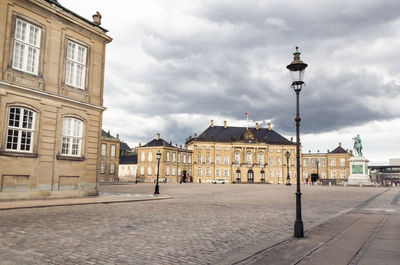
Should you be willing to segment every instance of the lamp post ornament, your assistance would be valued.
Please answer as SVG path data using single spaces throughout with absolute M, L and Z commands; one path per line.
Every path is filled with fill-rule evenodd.
M 362 146 L 361 139 L 358 133 L 357 136 L 351 139 L 354 141 L 354 148 L 353 146 L 354 151 L 357 155 L 358 156 L 362 156 L 360 157 L 364 156 L 362 154 Z

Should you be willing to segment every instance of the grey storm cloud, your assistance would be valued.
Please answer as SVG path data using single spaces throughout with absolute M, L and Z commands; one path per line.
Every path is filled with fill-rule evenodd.
M 196 8 L 180 11 L 192 21 L 186 28 L 184 20 L 174 25 L 167 25 L 162 21 L 151 24 L 142 23 L 135 27 L 136 32 L 128 32 L 129 27 L 124 28 L 124 40 L 129 40 L 128 34 L 141 36 L 139 48 L 153 63 L 138 70 L 112 58 L 107 60 L 107 71 L 113 74 L 106 76 L 105 97 L 108 97 L 109 109 L 118 109 L 127 115 L 139 115 L 150 120 L 157 116 L 166 125 L 162 130 L 167 140 L 183 143 L 184 139 L 195 132 L 200 133 L 210 121 L 199 121 L 194 129 L 192 124 L 178 120 L 174 114 L 182 114 L 225 117 L 237 120 L 245 119 L 244 111 L 251 111 L 250 119 L 254 121 L 272 120 L 277 131 L 294 136 L 295 95 L 290 86 L 289 75 L 285 65 L 290 63 L 295 46 L 299 44 L 303 60 L 309 64 L 305 77 L 306 85 L 301 93 L 302 132 L 307 133 L 318 133 L 332 131 L 350 126 L 361 125 L 374 120 L 388 120 L 398 117 L 399 106 L 384 105 L 386 100 L 398 97 L 399 83 L 394 81 L 398 75 L 396 58 L 400 55 L 397 46 L 389 42 L 397 40 L 400 33 L 400 5 L 395 1 L 255 1 L 198 1 Z M 125 134 L 133 141 L 145 141 L 143 135 L 139 136 L 133 129 Z M 130 47 L 114 38 L 113 49 Z M 157 128 L 139 128 L 146 131 L 150 139 Z M 125 124 L 108 123 L 119 127 Z

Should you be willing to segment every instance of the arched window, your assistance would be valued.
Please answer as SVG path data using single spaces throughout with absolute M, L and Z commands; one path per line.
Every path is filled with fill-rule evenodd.
M 259 153 L 258 160 L 260 161 L 258 161 L 260 166 L 262 166 L 264 163 L 264 157 L 263 153 Z
M 81 154 L 82 136 L 83 126 L 83 122 L 80 120 L 75 118 L 69 117 L 65 117 L 67 118 L 63 118 L 62 141 L 61 155 L 74 156 L 80 156 Z
M 250 183 L 254 182 L 254 174 L 253 170 L 249 170 L 247 176 L 248 177 L 247 181 Z
M 246 157 L 246 159 L 247 165 L 251 165 L 252 163 L 252 153 L 251 152 L 247 152 Z
M 33 148 L 33 144 L 35 129 L 35 112 L 31 110 L 21 107 L 10 107 L 9 112 L 7 126 L 7 130 L 6 151 L 32 152 Z
M 236 172 L 236 182 L 241 182 L 241 172 L 242 171 L 238 170 Z
M 235 164 L 238 165 L 240 164 L 240 153 L 239 152 L 235 152 Z
M 263 170 L 259 173 L 261 173 L 261 177 L 260 180 L 261 182 L 265 182 L 265 171 Z

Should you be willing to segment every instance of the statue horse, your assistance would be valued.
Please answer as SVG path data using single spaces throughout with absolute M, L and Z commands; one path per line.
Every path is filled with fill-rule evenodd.
M 355 139 L 353 137 L 353 140 L 355 140 L 354 145 L 354 151 L 356 152 L 358 156 L 362 156 L 362 146 L 360 142 Z

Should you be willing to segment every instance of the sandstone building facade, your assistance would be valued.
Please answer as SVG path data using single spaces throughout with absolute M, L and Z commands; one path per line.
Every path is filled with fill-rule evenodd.
M 256 182 L 276 184 L 282 184 L 287 182 L 287 160 L 285 156 L 286 151 L 290 152 L 289 167 L 290 183 L 296 183 L 296 144 L 280 135 L 272 129 L 270 123 L 267 128 L 260 128 L 257 123 L 256 126 L 251 128 L 241 127 L 229 127 L 225 121 L 223 126 L 215 126 L 211 120 L 211 125 L 197 137 L 191 138 L 186 142 L 187 149 L 193 151 L 193 177 L 195 182 L 200 183 L 210 183 L 217 179 L 224 179 L 229 183 L 236 183 L 243 182 L 252 183 Z
M 0 199 L 78 196 L 97 195 L 97 187 L 99 143 L 102 126 L 104 70 L 106 44 L 112 41 L 100 24 L 98 15 L 96 23 L 86 20 L 60 5 L 57 1 L 47 0 L 0 0 L 0 95 Z
M 115 137 L 110 134 L 110 132 L 106 132 L 102 129 L 102 134 L 100 140 L 99 166 L 99 182 L 117 182 L 119 178 L 118 175 L 119 166 L 120 148 L 120 141 L 118 135 Z
M 343 149 L 340 142 L 338 147 L 331 151 L 327 151 L 327 153 L 319 153 L 321 152 L 314 153 L 302 154 L 303 160 L 302 166 L 303 178 L 307 181 L 312 181 L 313 177 L 324 183 L 338 184 L 347 182 L 348 178 L 350 174 L 350 166 L 348 160 L 352 157 L 352 153 Z
M 174 146 L 170 143 L 166 142 L 164 139 L 160 138 L 160 134 L 157 134 L 155 139 L 142 146 L 136 147 L 137 157 L 137 180 L 140 182 L 156 182 L 158 162 L 156 155 L 159 150 L 161 154 L 159 177 L 159 182 L 173 182 L 171 183 L 189 182 L 193 182 L 192 173 L 192 151 L 188 150 L 185 148 Z

